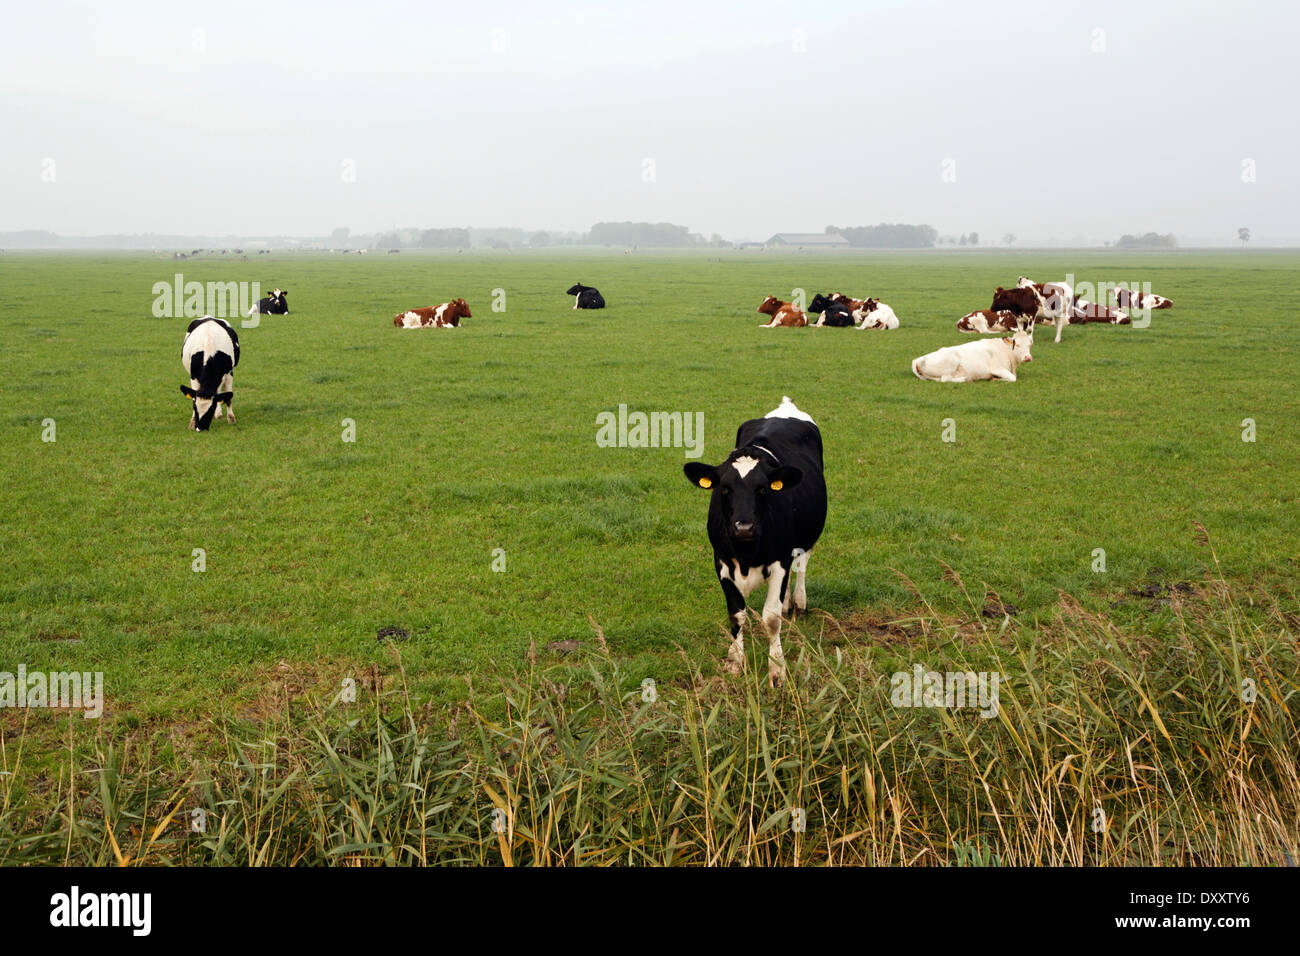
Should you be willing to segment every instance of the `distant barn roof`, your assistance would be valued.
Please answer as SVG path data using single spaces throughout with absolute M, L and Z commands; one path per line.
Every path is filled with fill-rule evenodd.
M 767 245 L 825 246 L 848 246 L 849 242 L 844 236 L 837 234 L 811 233 L 779 233 L 774 235 L 767 241 Z

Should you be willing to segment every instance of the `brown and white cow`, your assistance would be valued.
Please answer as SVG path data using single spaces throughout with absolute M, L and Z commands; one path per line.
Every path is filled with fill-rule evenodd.
M 1024 276 L 1019 276 L 1018 288 L 1034 288 L 1039 294 L 1042 303 L 1036 319 L 1052 320 L 1056 327 L 1055 342 L 1060 342 L 1062 329 L 1068 323 L 1074 299 L 1073 288 L 1067 283 L 1036 283 Z
M 1070 324 L 1100 323 L 1121 324 L 1131 324 L 1131 319 L 1125 312 L 1097 304 L 1084 299 L 1078 299 L 1072 307 L 1069 320 Z
M 407 329 L 424 328 L 444 328 L 459 327 L 461 318 L 473 317 L 464 298 L 459 298 L 435 307 L 423 307 L 397 314 L 393 321 L 394 327 Z
M 989 309 L 969 313 L 957 320 L 957 329 L 962 332 L 987 334 L 992 333 L 1008 333 L 1016 331 L 1025 324 L 1015 312 L 1007 309 L 996 310 Z
M 771 321 L 759 327 L 799 327 L 808 325 L 806 315 L 792 304 L 779 300 L 772 296 L 768 296 L 758 308 L 757 312 L 772 316 Z
M 862 310 L 868 300 L 866 299 L 856 299 L 841 293 L 836 292 L 829 295 L 831 302 L 844 306 L 852 312 Z
M 1172 308 L 1172 300 L 1150 293 L 1137 292 L 1118 287 L 1114 291 L 1116 303 L 1122 309 L 1152 310 Z

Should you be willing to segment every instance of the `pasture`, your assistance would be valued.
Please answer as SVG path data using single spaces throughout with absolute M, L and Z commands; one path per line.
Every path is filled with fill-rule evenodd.
M 0 710 L 0 727 L 11 742 L 25 734 L 38 769 L 57 763 L 42 747 L 95 733 L 203 748 L 204 720 L 222 713 L 256 721 L 304 694 L 328 701 L 349 675 L 367 689 L 398 684 L 435 715 L 530 664 L 578 672 L 600 629 L 625 693 L 652 677 L 665 693 L 720 674 L 726 618 L 703 525 L 708 498 L 683 478 L 684 448 L 602 448 L 595 440 L 602 411 L 704 413 L 704 462 L 722 460 L 741 421 L 764 414 L 788 394 L 819 422 L 825 442 L 829 521 L 808 568 L 810 615 L 784 634 L 789 659 L 802 647 L 850 656 L 878 675 L 909 665 L 909 641 L 938 622 L 986 624 L 1029 650 L 1060 628 L 1065 605 L 1156 643 L 1178 640 L 1180 588 L 1221 577 L 1248 618 L 1269 603 L 1280 609 L 1269 632 L 1294 648 L 1300 528 L 1300 332 L 1293 304 L 1300 293 L 1300 257 L 1292 253 L 1058 253 L 999 251 L 818 256 L 728 251 L 694 254 L 274 254 L 237 262 L 130 254 L 0 256 L 3 471 L 0 670 L 103 671 L 106 703 L 102 721 Z M 1040 280 L 1141 281 L 1176 303 L 1145 327 L 1069 326 L 1059 346 L 1042 326 L 1018 382 L 953 385 L 916 380 L 909 360 L 940 346 L 971 340 L 954 323 L 1023 273 Z M 181 271 L 187 281 L 254 281 L 288 290 L 292 312 L 241 330 L 234 405 L 239 424 L 190 433 L 179 355 L 186 319 L 152 317 L 153 285 Z M 797 289 L 878 296 L 900 315 L 900 330 L 760 329 L 759 301 Z M 394 313 L 463 295 L 474 311 L 458 330 L 394 330 Z M 601 312 L 575 312 L 564 290 L 577 281 L 598 287 L 610 305 Z M 748 640 L 750 675 L 764 673 L 765 640 Z M 45 420 L 54 419 L 57 441 L 41 441 Z M 505 290 L 505 311 L 492 311 L 494 290 Z M 1245 418 L 1255 422 L 1255 441 L 1242 441 Z M 570 656 L 547 645 L 582 642 Z

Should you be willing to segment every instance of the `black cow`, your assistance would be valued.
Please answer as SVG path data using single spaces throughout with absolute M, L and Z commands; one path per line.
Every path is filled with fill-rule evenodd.
M 761 419 L 748 420 L 738 428 L 735 448 L 718 467 L 690 461 L 683 468 L 691 483 L 711 491 L 707 527 L 717 573 L 731 620 L 732 641 L 723 668 L 730 673 L 742 673 L 744 665 L 743 627 L 747 597 L 763 580 L 768 582 L 762 617 L 769 640 L 769 683 L 774 685 L 784 680 L 785 670 L 780 634 L 783 613 L 807 611 L 806 572 L 808 558 L 823 529 L 828 508 L 823 470 L 822 435 L 813 419 L 798 409 L 787 395 L 780 406 Z M 795 588 L 790 587 L 791 572 L 799 574 Z
M 233 391 L 233 370 L 239 363 L 240 348 L 237 334 L 232 326 L 223 319 L 206 316 L 189 323 L 182 348 L 182 363 L 190 375 L 190 386 L 180 386 L 181 393 L 192 400 L 191 430 L 208 431 L 215 416 L 219 418 L 224 404 L 229 424 L 236 424 L 232 409 Z
M 597 289 L 577 283 L 568 290 L 566 294 L 575 296 L 575 309 L 603 309 L 606 305 L 605 301 Z
M 275 289 L 271 296 L 260 299 L 247 314 L 251 316 L 255 314 L 271 314 L 280 315 L 289 313 L 287 302 L 287 291 Z
M 814 314 L 818 314 L 822 317 L 814 324 L 818 326 L 839 327 L 851 327 L 855 325 L 851 309 L 844 305 L 833 301 L 823 294 L 819 293 L 814 296 L 809 305 L 807 311 Z

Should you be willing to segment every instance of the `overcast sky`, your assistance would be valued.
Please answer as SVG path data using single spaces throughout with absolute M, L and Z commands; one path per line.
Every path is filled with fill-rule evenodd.
M 68 234 L 141 233 L 321 235 L 340 225 L 359 233 L 399 226 L 492 226 L 584 230 L 597 220 L 671 221 L 734 239 L 880 222 L 927 222 L 946 234 L 977 230 L 985 239 L 1102 237 L 1149 230 L 1228 239 L 1248 225 L 1257 239 L 1300 237 L 1298 6 L 1292 2 L 876 2 L 601 2 L 325 3 L 227 2 L 203 11 L 176 2 L 42 2 L 6 5 L 0 40 L 0 231 L 33 228 Z M 1243 164 L 1251 161 L 1255 182 L 1243 182 Z

